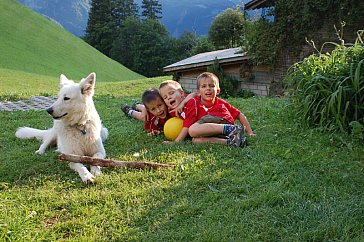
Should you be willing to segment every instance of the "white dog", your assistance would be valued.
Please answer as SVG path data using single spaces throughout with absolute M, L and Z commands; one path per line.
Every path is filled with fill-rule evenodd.
M 42 130 L 25 127 L 19 128 L 16 133 L 17 138 L 36 138 L 42 141 L 40 148 L 35 152 L 39 154 L 44 154 L 46 148 L 53 144 L 57 144 L 57 149 L 59 153 L 106 158 L 105 150 L 102 141 L 107 138 L 108 132 L 106 128 L 102 127 L 101 121 L 94 105 L 93 99 L 96 77 L 96 73 L 91 73 L 86 78 L 81 80 L 80 83 L 75 83 L 71 80 L 69 80 L 62 74 L 60 77 L 60 90 L 56 102 L 46 111 L 54 118 L 54 124 L 52 128 L 47 130 Z M 94 182 L 95 176 L 102 174 L 99 166 L 91 166 L 89 171 L 83 164 L 70 162 L 70 168 L 76 171 L 79 175 L 84 183 Z

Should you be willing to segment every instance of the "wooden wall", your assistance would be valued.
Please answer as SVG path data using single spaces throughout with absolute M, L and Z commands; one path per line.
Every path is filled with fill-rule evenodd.
M 242 77 L 241 68 L 243 63 L 241 61 L 240 63 L 226 64 L 221 65 L 222 68 L 225 74 L 229 75 L 239 80 L 240 80 L 240 89 L 250 91 L 254 93 L 258 96 L 266 96 L 270 94 L 270 85 L 273 79 L 272 70 L 267 66 L 257 66 L 251 67 L 251 71 L 252 77 L 248 78 Z M 203 72 L 207 71 L 207 67 L 202 67 L 200 68 L 185 70 L 178 71 L 177 73 L 179 77 L 178 80 L 185 91 L 192 92 L 197 90 L 197 85 L 196 80 L 197 76 Z

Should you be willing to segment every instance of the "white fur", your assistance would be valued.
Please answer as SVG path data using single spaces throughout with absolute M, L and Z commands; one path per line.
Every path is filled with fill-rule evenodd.
M 47 111 L 54 119 L 53 127 L 47 130 L 42 130 L 26 127 L 18 128 L 16 135 L 19 138 L 36 138 L 43 142 L 36 153 L 43 155 L 48 146 L 57 144 L 57 149 L 59 153 L 106 158 L 106 153 L 102 141 L 106 139 L 108 135 L 107 129 L 102 126 L 100 118 L 94 106 L 93 97 L 96 78 L 96 74 L 92 72 L 89 76 L 79 82 L 81 83 L 75 83 L 62 74 L 60 77 L 60 89 L 57 100 Z M 70 162 L 69 166 L 79 174 L 84 183 L 94 182 L 95 176 L 102 174 L 99 166 L 91 166 L 89 171 L 83 164 Z

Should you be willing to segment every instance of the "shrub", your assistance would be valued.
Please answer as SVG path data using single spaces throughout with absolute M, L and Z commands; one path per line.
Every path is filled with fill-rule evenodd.
M 353 124 L 364 126 L 364 46 L 361 37 L 364 31 L 361 31 L 355 44 L 348 46 L 344 45 L 344 40 L 340 44 L 336 44 L 335 49 L 330 53 L 320 53 L 310 56 L 292 67 L 285 78 L 285 81 L 290 89 L 291 95 L 293 99 L 295 114 L 303 123 L 309 126 L 318 126 L 330 130 L 336 130 L 349 131 Z

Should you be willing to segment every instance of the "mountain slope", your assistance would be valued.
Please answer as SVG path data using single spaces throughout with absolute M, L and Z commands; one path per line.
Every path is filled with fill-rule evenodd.
M 21 3 L 37 12 L 49 17 L 57 21 L 66 29 L 77 36 L 84 36 L 84 34 L 88 19 L 88 13 L 90 8 L 91 0 L 35 0 L 17 0 Z
M 63 73 L 72 78 L 79 78 L 83 77 L 89 73 L 95 71 L 98 76 L 98 81 L 119 81 L 137 79 L 143 77 L 118 63 L 107 57 L 80 39 L 71 34 L 55 23 L 36 13 L 13 0 L 1 0 L 0 3 L 0 68 L 4 68 L 17 70 L 51 76 L 58 76 Z

